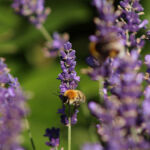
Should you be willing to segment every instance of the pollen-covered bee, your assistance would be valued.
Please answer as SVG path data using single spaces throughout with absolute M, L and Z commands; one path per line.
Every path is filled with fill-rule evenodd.
M 82 103 L 84 103 L 86 99 L 84 94 L 79 90 L 68 89 L 70 90 L 66 90 L 63 96 L 64 100 L 64 103 L 67 104 L 78 106 Z
M 93 42 L 90 43 L 90 51 L 91 55 L 101 62 L 103 62 L 106 58 L 111 57 L 109 58 L 113 58 L 119 55 L 119 56 L 123 56 L 125 51 L 125 49 L 123 43 L 120 39 L 120 38 L 117 37 L 113 34 L 111 34 L 99 39 L 99 41 Z

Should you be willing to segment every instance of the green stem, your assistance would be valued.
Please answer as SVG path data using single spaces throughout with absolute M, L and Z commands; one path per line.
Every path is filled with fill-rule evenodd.
M 71 150 L 71 108 L 69 104 L 69 116 L 68 121 L 69 119 L 68 130 L 68 150 Z
M 47 41 L 51 42 L 52 41 L 52 37 L 51 36 L 43 25 L 39 28 L 39 29 Z
M 104 81 L 102 77 L 100 77 L 98 81 L 99 81 L 99 93 L 100 99 L 103 99 L 104 95 L 103 89 L 104 87 L 103 88 L 104 84 L 103 86 L 104 82 Z
M 55 147 L 55 150 L 58 150 L 58 147 Z
M 33 139 L 31 132 L 30 126 L 28 120 L 26 116 L 24 117 L 26 126 L 30 140 L 32 147 L 33 150 L 37 150 L 36 149 Z

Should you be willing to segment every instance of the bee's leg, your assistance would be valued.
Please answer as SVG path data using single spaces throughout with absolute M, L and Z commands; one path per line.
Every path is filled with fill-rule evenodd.
M 78 101 L 76 101 L 75 104 L 75 109 L 79 107 L 80 106 L 80 102 Z

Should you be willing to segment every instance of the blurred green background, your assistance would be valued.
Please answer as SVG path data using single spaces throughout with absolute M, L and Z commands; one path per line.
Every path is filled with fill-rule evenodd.
M 27 19 L 14 13 L 13 9 L 11 7 L 12 0 L 0 0 L 0 56 L 6 58 L 6 62 L 11 70 L 11 73 L 18 78 L 23 88 L 31 97 L 28 103 L 30 110 L 29 120 L 33 136 L 37 149 L 38 150 L 46 150 L 50 149 L 44 144 L 48 139 L 43 136 L 46 128 L 55 126 L 61 128 L 61 143 L 60 145 L 67 149 L 67 128 L 60 123 L 60 119 L 57 113 L 57 109 L 61 107 L 61 102 L 58 97 L 59 87 L 60 82 L 56 79 L 59 73 L 61 72 L 59 62 L 59 58 L 53 59 L 45 57 L 42 49 L 45 43 L 45 40 L 39 30 L 29 23 Z M 62 33 L 67 31 L 70 35 L 73 47 L 77 52 L 77 66 L 76 70 L 82 81 L 79 84 L 79 89 L 83 91 L 87 98 L 87 102 L 90 100 L 98 100 L 98 83 L 90 80 L 90 78 L 80 73 L 80 69 L 86 67 L 85 58 L 89 55 L 88 48 L 88 36 L 94 33 L 95 27 L 93 23 L 93 18 L 96 14 L 94 8 L 90 6 L 91 2 L 90 0 L 46 0 L 46 5 L 52 9 L 52 13 L 48 17 L 44 25 L 50 34 L 56 31 Z M 79 150 L 81 145 L 87 142 L 94 142 L 98 140 L 95 127 L 96 122 L 94 118 L 90 116 L 86 103 L 81 106 L 78 116 L 78 123 L 72 127 L 72 150 Z M 143 17 L 150 20 L 150 13 L 149 8 L 150 4 L 150 0 L 143 0 L 142 3 L 145 9 L 145 14 Z M 28 136 L 27 131 L 24 131 L 23 145 L 26 150 L 32 150 Z M 147 54 L 150 49 L 150 45 L 147 42 L 145 48 Z

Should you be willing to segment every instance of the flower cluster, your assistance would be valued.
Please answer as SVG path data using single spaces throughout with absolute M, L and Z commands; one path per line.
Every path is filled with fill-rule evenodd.
M 113 4 L 106 1 L 108 0 L 93 0 L 93 3 L 96 8 L 98 13 L 98 17 L 96 19 L 95 17 L 96 31 L 95 35 L 90 36 L 90 43 L 91 41 L 90 47 L 90 51 L 92 55 L 96 58 L 102 59 L 103 60 L 109 56 L 112 57 L 117 56 L 115 55 L 120 55 L 120 51 L 121 53 L 123 48 L 124 49 L 123 45 L 124 45 L 123 41 L 122 41 L 120 33 L 122 30 L 120 23 L 121 22 L 116 22 L 117 18 L 119 17 L 119 13 L 116 11 L 115 13 L 113 6 L 111 5 Z M 113 47 L 112 50 L 110 50 L 110 47 Z M 108 44 L 109 42 L 109 46 Z
M 149 125 L 149 116 L 144 115 L 149 113 L 148 106 L 149 100 L 148 88 L 145 94 L 146 99 L 142 105 L 144 108 L 143 110 L 141 107 L 140 99 L 142 95 L 141 84 L 144 78 L 143 74 L 137 72 L 140 65 L 139 62 L 137 52 L 133 51 L 130 56 L 124 56 L 126 57 L 121 59 L 117 57 L 112 63 L 112 73 L 108 80 L 108 86 L 111 86 L 107 89 L 111 95 L 104 98 L 104 105 L 100 105 L 94 102 L 89 102 L 89 109 L 91 110 L 92 114 L 96 116 L 101 123 L 97 126 L 99 136 L 100 134 L 101 140 L 107 145 L 102 148 L 109 150 L 124 150 L 131 149 L 135 150 L 137 149 L 148 150 L 150 147 L 149 140 L 145 137 L 150 135 L 147 131 L 145 124 Z
M 94 19 L 96 20 L 95 21 L 97 29 L 96 36 L 92 36 L 92 41 L 98 39 L 96 40 L 101 40 L 96 38 L 102 38 L 106 36 L 107 36 L 108 33 L 118 34 L 119 30 L 120 30 L 119 28 L 119 24 L 117 24 L 116 20 L 118 16 L 118 13 L 114 11 L 114 8 L 112 7 L 112 3 L 111 3 L 106 0 L 93 0 L 93 4 L 96 8 L 98 13 L 98 17 Z M 99 37 L 96 37 L 97 36 Z
M 61 63 L 62 74 L 61 72 L 58 76 L 58 80 L 62 81 L 61 82 L 60 89 L 60 93 L 63 94 L 64 94 L 65 91 L 71 89 L 76 89 L 77 86 L 79 81 L 80 81 L 80 77 L 79 76 L 78 77 L 76 72 L 75 69 L 76 63 L 75 58 L 76 58 L 75 54 L 75 50 L 72 49 L 72 44 L 70 42 L 66 42 L 68 43 L 64 44 L 64 49 L 66 50 L 62 51 L 61 50 L 60 56 L 61 54 L 60 60 L 61 58 L 60 65 Z
M 125 53 L 136 49 L 139 53 L 140 52 L 144 45 L 146 37 L 145 35 L 140 35 L 139 32 L 142 28 L 146 29 L 146 24 L 149 22 L 146 20 L 141 20 L 139 16 L 143 14 L 143 8 L 139 2 L 139 0 L 125 0 L 121 1 L 116 11 L 114 11 L 114 8 L 111 2 L 106 0 L 93 0 L 93 4 L 97 9 L 99 16 L 95 20 L 96 25 L 97 27 L 96 34 L 91 36 L 90 37 L 90 50 L 92 57 L 91 56 L 88 60 L 88 64 L 94 69 L 92 71 L 92 69 L 88 71 L 89 74 L 92 78 L 93 79 L 97 80 L 101 74 L 102 70 L 108 65 L 109 66 L 108 61 L 109 63 L 108 59 L 105 63 L 105 61 L 108 57 L 111 58 L 118 57 L 116 56 L 122 57 Z M 102 69 L 100 66 L 101 66 L 104 65 Z
M 72 90 L 76 89 L 77 86 L 79 81 L 80 81 L 80 77 L 78 76 L 77 75 L 75 69 L 76 63 L 75 58 L 75 50 L 72 50 L 72 45 L 70 42 L 66 42 L 64 45 L 64 51 L 60 51 L 61 67 L 62 71 L 63 72 L 59 74 L 57 79 L 61 81 L 60 90 L 60 94 L 59 96 L 62 101 L 62 108 L 57 110 L 59 111 L 58 112 L 61 116 L 61 121 L 64 125 L 68 126 L 69 125 L 73 125 L 77 123 L 77 113 L 79 112 L 75 105 L 72 110 L 71 107 L 72 106 L 66 104 L 66 101 L 64 101 L 64 93 L 68 90 Z M 51 128 L 53 129 L 48 129 L 47 128 L 46 133 L 44 136 L 50 137 L 49 138 L 50 141 L 46 143 L 49 146 L 54 147 L 58 147 L 59 145 L 59 129 Z M 70 122 L 69 120 L 70 117 Z
M 16 78 L 14 78 L 10 75 L 9 70 L 4 62 L 4 60 L 2 59 L 0 59 L 0 149 L 7 150 L 18 150 L 18 149 L 22 150 L 19 140 L 20 133 L 22 130 L 22 118 L 23 120 L 25 113 L 26 115 L 25 104 L 25 99 L 23 95 L 23 93 L 20 88 L 20 86 Z
M 96 8 L 98 12 L 98 18 L 95 19 L 96 27 L 96 31 L 95 35 L 90 36 L 90 52 L 92 56 L 89 57 L 87 61 L 89 65 L 94 69 L 89 71 L 88 70 L 89 75 L 93 78 L 91 79 L 98 80 L 99 78 L 99 74 L 100 76 L 103 71 L 103 74 L 105 70 L 104 68 L 108 66 L 109 66 L 110 61 L 109 58 L 114 58 L 118 56 L 121 57 L 124 55 L 125 51 L 125 43 L 120 33 L 122 33 L 122 23 L 116 21 L 120 15 L 117 10 L 116 12 L 113 7 L 113 4 L 111 3 L 106 0 L 93 0 L 93 3 Z M 100 66 L 102 66 L 103 65 L 102 69 Z
M 137 50 L 141 51 L 141 49 L 144 45 L 144 42 L 145 36 L 141 35 L 143 36 L 138 37 L 137 34 L 142 28 L 146 29 L 146 25 L 148 24 L 148 20 L 142 20 L 140 19 L 140 15 L 144 14 L 143 11 L 144 10 L 139 1 L 141 0 L 123 0 L 120 2 L 120 6 L 119 8 L 121 12 L 121 14 L 118 18 L 122 24 L 122 33 L 121 33 L 123 38 L 126 42 L 125 43 L 126 45 L 130 50 L 134 48 L 139 49 Z
M 150 133 L 149 123 L 150 115 L 149 107 L 150 105 L 150 98 L 149 94 L 150 90 L 149 84 L 150 78 L 150 57 L 148 54 L 145 58 L 145 63 L 148 67 L 145 77 L 143 73 L 139 73 L 139 70 L 142 64 L 138 57 L 140 52 L 144 45 L 146 35 L 137 36 L 139 31 L 143 28 L 145 29 L 148 22 L 147 20 L 141 20 L 139 16 L 142 14 L 143 9 L 138 0 L 122 0 L 118 8 L 119 12 L 117 16 L 113 9 L 112 3 L 105 0 L 95 0 L 94 3 L 96 7 L 102 9 L 97 9 L 100 14 L 99 19 L 101 23 L 97 21 L 97 25 L 99 32 L 99 36 L 98 40 L 106 41 L 104 42 L 97 42 L 95 48 L 92 44 L 92 51 L 91 55 L 95 58 L 89 57 L 87 61 L 91 68 L 87 73 L 95 80 L 103 79 L 103 84 L 100 95 L 103 100 L 103 106 L 93 101 L 89 102 L 89 108 L 91 112 L 100 122 L 97 126 L 97 131 L 103 144 L 101 149 L 106 150 L 126 150 L 130 149 L 135 150 L 139 149 L 146 150 L 150 149 L 149 139 Z M 112 33 L 118 35 L 121 41 L 117 41 L 123 43 L 124 51 L 123 55 L 115 54 L 115 58 L 110 56 L 114 56 L 114 52 L 110 48 L 108 51 L 109 46 L 116 49 L 122 46 L 115 47 L 119 44 L 113 41 L 114 45 L 112 44 L 112 40 L 103 40 L 105 39 L 109 39 L 108 35 L 109 37 Z M 148 85 L 143 93 L 142 89 L 142 83 L 145 78 L 148 84 Z M 107 34 L 111 28 L 116 29 Z M 96 33 L 96 36 L 92 36 L 92 40 L 98 37 Z M 142 102 L 141 100 L 143 96 L 146 99 Z M 103 34 L 105 27 L 107 28 L 105 33 Z M 107 17 L 112 20 L 106 20 Z M 107 9 L 109 5 L 110 9 Z
M 50 9 L 49 8 L 45 8 L 44 5 L 44 0 L 14 0 L 12 6 L 16 12 L 28 18 L 32 24 L 33 24 L 38 28 L 40 28 L 42 24 L 43 24 L 47 17 L 50 12 Z
M 87 143 L 88 144 L 84 144 L 82 148 L 82 150 L 103 150 L 102 146 L 100 144 L 96 143 L 95 144 Z
M 65 33 L 62 35 L 58 34 L 60 33 L 55 32 L 52 37 L 54 39 L 50 42 L 47 42 L 46 44 L 46 48 L 45 46 L 44 50 L 47 57 L 56 57 L 61 53 L 59 52 L 64 50 L 64 45 L 69 39 L 69 35 L 66 33 Z
M 66 42 L 68 43 L 64 44 L 64 48 L 65 50 L 60 52 L 61 56 L 61 64 L 62 74 L 61 72 L 58 76 L 58 80 L 62 81 L 61 82 L 60 89 L 60 97 L 62 101 L 63 107 L 57 111 L 61 114 L 61 122 L 66 125 L 68 125 L 69 121 L 68 122 L 68 117 L 66 113 L 66 106 L 64 104 L 64 100 L 63 96 L 65 92 L 66 91 L 70 89 L 75 90 L 77 86 L 79 81 L 80 81 L 80 78 L 77 74 L 75 70 L 76 63 L 75 58 L 75 50 L 72 50 L 72 44 L 70 42 Z M 76 124 L 77 120 L 77 116 L 78 110 L 75 108 L 74 107 L 73 113 L 71 117 L 71 124 Z

